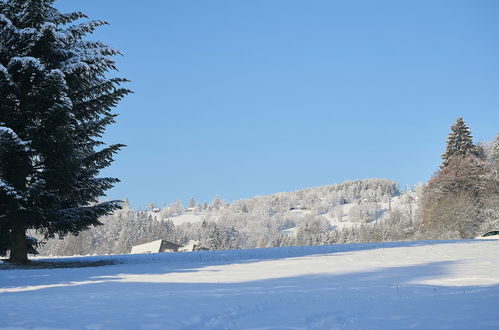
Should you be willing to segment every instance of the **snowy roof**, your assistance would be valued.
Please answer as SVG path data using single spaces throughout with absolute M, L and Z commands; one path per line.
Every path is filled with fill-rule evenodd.
M 142 244 L 138 245 L 132 247 L 131 252 L 132 254 L 137 253 L 156 253 L 163 252 L 166 250 L 179 250 L 177 249 L 183 246 L 166 240 L 160 239 L 161 240 L 157 240 Z

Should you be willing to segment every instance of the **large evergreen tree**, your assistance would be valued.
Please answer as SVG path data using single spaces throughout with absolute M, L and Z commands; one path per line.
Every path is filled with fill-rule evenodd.
M 447 140 L 447 145 L 445 153 L 442 155 L 443 163 L 441 166 L 443 168 L 449 163 L 450 159 L 456 155 L 463 157 L 470 155 L 476 155 L 478 151 L 477 147 L 473 142 L 473 138 L 471 134 L 470 130 L 464 121 L 463 118 L 459 117 L 451 128 L 451 131 Z
M 120 86 L 127 80 L 119 78 L 108 78 L 107 73 L 116 69 L 113 57 L 120 53 L 100 42 L 87 40 L 86 36 L 107 22 L 100 21 L 88 21 L 86 16 L 79 12 L 63 14 L 53 7 L 54 0 L 0 0 L 0 254 L 4 255 L 10 250 L 10 261 L 23 263 L 28 261 L 26 254 L 36 252 L 37 241 L 27 236 L 27 229 L 37 230 L 45 239 L 77 233 L 99 223 L 99 217 L 108 214 L 119 206 L 119 201 L 97 202 L 118 179 L 98 177 L 100 170 L 110 165 L 114 155 L 123 145 L 107 145 L 100 139 L 107 125 L 113 123 L 116 115 L 110 111 L 130 91 Z

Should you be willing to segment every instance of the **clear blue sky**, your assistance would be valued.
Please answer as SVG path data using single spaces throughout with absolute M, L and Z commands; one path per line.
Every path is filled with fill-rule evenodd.
M 103 173 L 123 180 L 107 194 L 111 198 L 129 198 L 133 205 L 145 207 L 150 202 L 162 203 L 191 197 L 208 202 L 217 195 L 230 201 L 253 196 L 340 182 L 345 180 L 378 177 L 397 180 L 401 185 L 427 181 L 438 167 L 450 127 L 458 116 L 464 117 L 476 140 L 492 140 L 499 128 L 499 1 L 381 1 L 332 1 L 248 0 L 244 1 L 128 0 L 59 0 L 55 5 L 63 11 L 81 10 L 93 18 L 108 20 L 111 24 L 92 36 L 123 51 L 125 56 L 119 59 L 120 75 L 129 78 L 135 94 L 125 99 L 116 110 L 120 115 L 117 123 L 108 129 L 105 140 L 129 145 Z

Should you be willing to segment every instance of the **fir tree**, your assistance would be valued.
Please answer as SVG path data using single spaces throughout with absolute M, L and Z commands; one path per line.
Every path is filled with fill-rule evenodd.
M 114 155 L 123 145 L 107 145 L 100 140 L 106 126 L 114 122 L 115 116 L 110 110 L 130 91 L 121 86 L 125 79 L 107 77 L 108 72 L 116 69 L 113 57 L 120 53 L 100 42 L 86 40 L 86 36 L 107 22 L 100 21 L 87 21 L 87 16 L 79 12 L 63 14 L 52 7 L 54 0 L 0 0 L 0 254 L 5 255 L 9 250 L 11 262 L 26 263 L 27 253 L 35 252 L 37 241 L 26 236 L 27 229 L 37 230 L 45 239 L 77 233 L 99 223 L 99 217 L 107 214 L 119 207 L 119 201 L 97 202 L 99 198 L 119 180 L 98 177 L 100 170 L 110 165 Z
M 441 168 L 445 167 L 449 163 L 450 159 L 456 155 L 463 157 L 470 155 L 476 155 L 478 151 L 476 146 L 473 142 L 473 138 L 471 134 L 470 130 L 464 121 L 463 118 L 459 117 L 451 128 L 451 132 L 447 140 L 447 147 L 445 152 L 442 156 L 443 162 Z
M 499 163 L 499 132 L 493 141 L 492 141 L 489 154 L 489 158 L 491 162 L 496 164 Z

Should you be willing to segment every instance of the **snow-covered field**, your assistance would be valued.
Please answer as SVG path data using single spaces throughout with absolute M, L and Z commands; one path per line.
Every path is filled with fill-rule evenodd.
M 0 270 L 0 329 L 60 329 L 64 328 L 91 329 L 409 329 L 499 329 L 499 241 L 454 241 L 415 242 L 280 248 L 246 250 L 89 257 L 57 259 L 66 262 L 109 260 L 120 264 L 97 267 L 48 269 Z
M 202 221 L 202 215 L 200 214 L 185 214 L 176 216 L 165 218 L 171 220 L 176 226 L 181 225 L 185 223 L 197 223 Z

